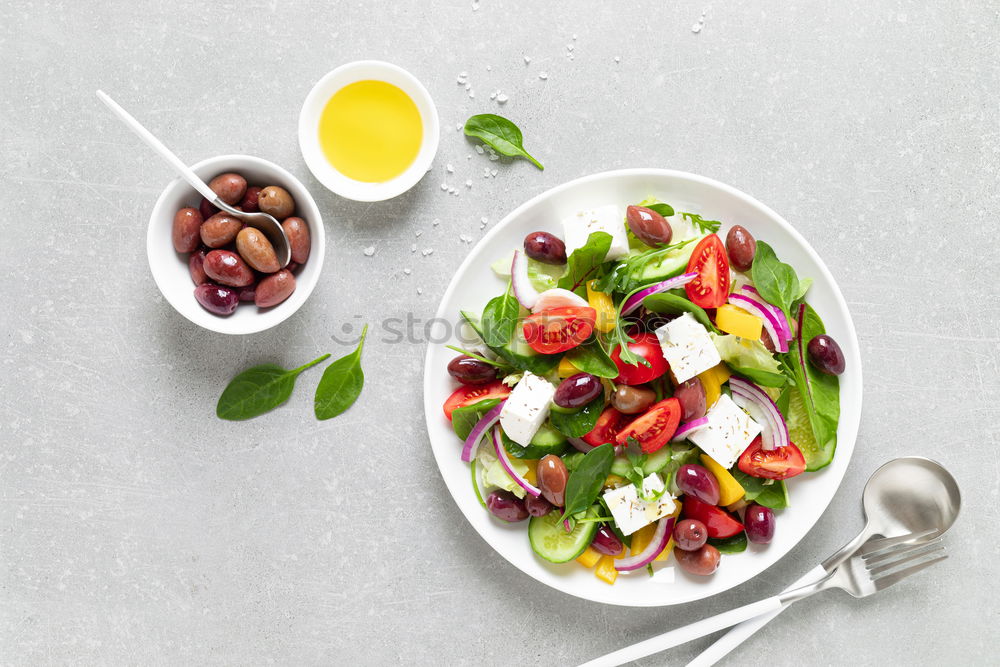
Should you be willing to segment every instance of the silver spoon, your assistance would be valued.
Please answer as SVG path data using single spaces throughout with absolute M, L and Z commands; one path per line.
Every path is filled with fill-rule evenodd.
M 231 206 L 220 199 L 210 187 L 158 139 L 104 92 L 98 89 L 97 97 L 142 140 L 176 169 L 183 178 L 203 196 L 215 206 L 250 226 L 260 230 L 273 246 L 280 266 L 285 267 L 291 260 L 290 244 L 280 223 L 272 216 L 263 212 L 245 212 Z
M 916 545 L 939 537 L 951 527 L 959 514 L 961 501 L 959 488 L 953 476 L 939 463 L 923 457 L 901 457 L 885 463 L 872 474 L 863 491 L 863 506 L 867 524 L 856 537 L 818 566 L 790 586 L 788 590 L 812 583 L 825 576 L 851 557 L 858 549 L 864 555 L 867 541 L 874 536 L 895 537 L 911 534 L 922 534 Z M 786 608 L 787 604 L 780 609 L 761 615 L 735 626 L 687 665 L 687 667 L 707 667 L 715 663 L 769 622 Z

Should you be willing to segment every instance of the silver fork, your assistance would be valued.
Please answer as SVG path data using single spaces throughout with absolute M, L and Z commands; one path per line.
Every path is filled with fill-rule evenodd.
M 907 577 L 947 558 L 940 538 L 920 544 L 910 543 L 926 535 L 920 533 L 869 541 L 865 547 L 824 577 L 816 582 L 688 625 L 629 646 L 586 663 L 580 667 L 612 667 L 650 655 L 706 635 L 779 608 L 784 604 L 801 600 L 823 590 L 838 588 L 857 598 L 866 597 L 895 584 Z

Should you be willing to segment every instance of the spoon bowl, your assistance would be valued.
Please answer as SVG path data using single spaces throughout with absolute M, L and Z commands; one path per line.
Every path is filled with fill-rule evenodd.
M 225 203 L 220 198 L 216 198 L 212 203 L 216 207 L 234 217 L 257 229 L 266 237 L 273 247 L 279 264 L 283 268 L 287 266 L 291 260 L 291 250 L 289 241 L 280 223 L 272 215 L 262 212 L 244 212 Z
M 961 503 L 959 487 L 953 476 L 939 463 L 923 457 L 902 457 L 888 462 L 874 472 L 866 485 L 863 496 L 863 506 L 872 535 L 891 537 L 934 530 L 926 539 L 936 538 L 948 530 L 957 518 Z

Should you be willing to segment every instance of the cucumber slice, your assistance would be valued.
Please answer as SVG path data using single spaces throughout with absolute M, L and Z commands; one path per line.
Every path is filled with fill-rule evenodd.
M 540 557 L 550 562 L 561 563 L 572 561 L 582 553 L 592 541 L 599 524 L 595 522 L 577 523 L 573 530 L 568 534 L 559 518 L 561 514 L 557 507 L 542 517 L 532 517 L 529 522 L 528 531 L 529 541 L 534 552 Z M 587 511 L 587 518 L 595 516 L 593 509 Z
M 551 454 L 558 456 L 564 453 L 568 448 L 566 437 L 547 423 L 543 423 L 528 446 L 523 446 L 511 440 L 506 434 L 502 434 L 502 442 L 505 448 L 511 456 L 521 459 L 539 459 L 546 455 Z
M 680 274 L 685 270 L 697 244 L 693 242 L 664 255 L 659 261 L 651 263 L 643 267 L 634 278 L 638 284 L 648 284 L 661 281 Z
M 610 473 L 621 477 L 625 477 L 630 469 L 629 461 L 624 457 L 616 456 L 613 461 L 611 466 Z
M 820 469 L 831 462 L 834 454 L 834 447 L 822 447 L 818 444 L 811 428 L 803 399 L 798 389 L 791 386 L 788 391 L 788 409 L 785 415 L 785 419 L 791 441 L 795 443 L 802 453 L 806 463 L 806 471 L 814 471 Z
M 646 461 L 643 466 L 643 470 L 646 475 L 661 472 L 667 465 L 671 461 L 673 452 L 670 446 L 665 446 L 648 456 Z

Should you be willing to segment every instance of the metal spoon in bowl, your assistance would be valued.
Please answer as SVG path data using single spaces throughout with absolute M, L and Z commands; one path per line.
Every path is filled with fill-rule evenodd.
M 953 476 L 939 463 L 923 457 L 903 457 L 887 462 L 873 473 L 866 485 L 863 494 L 863 506 L 867 523 L 859 535 L 822 563 L 790 586 L 788 590 L 815 582 L 836 568 L 858 551 L 865 553 L 866 543 L 873 536 L 893 537 L 925 533 L 915 544 L 932 540 L 940 536 L 950 528 L 958 516 L 961 502 L 959 487 Z M 784 610 L 787 604 L 782 609 L 764 614 L 735 626 L 687 665 L 687 667 L 710 667 Z
M 216 207 L 262 232 L 272 245 L 281 268 L 287 266 L 291 259 L 291 250 L 286 234 L 278 221 L 272 216 L 263 212 L 245 212 L 235 208 L 220 199 L 210 187 L 158 139 L 103 91 L 98 90 L 96 96 L 142 140 L 176 169 L 180 176 Z

